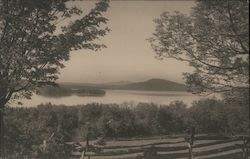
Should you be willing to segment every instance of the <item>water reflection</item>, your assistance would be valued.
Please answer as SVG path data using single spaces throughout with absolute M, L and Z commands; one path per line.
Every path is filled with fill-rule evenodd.
M 97 103 L 102 103 L 106 104 L 113 103 L 121 104 L 125 102 L 132 102 L 135 104 L 141 102 L 149 103 L 164 104 L 168 104 L 173 101 L 178 100 L 180 100 L 189 105 L 194 101 L 203 98 L 207 98 L 209 97 L 204 97 L 185 92 L 163 91 L 141 91 L 121 90 L 105 90 L 107 95 L 103 96 L 78 96 L 74 95 L 60 98 L 55 98 L 45 97 L 37 95 L 33 95 L 31 100 L 30 100 L 25 99 L 20 101 L 24 104 L 22 105 L 26 107 L 36 106 L 43 103 L 43 104 L 50 103 L 58 105 L 70 105 L 68 106 L 76 105 L 92 103 L 96 102 Z M 12 106 L 19 106 L 15 103 L 11 103 Z

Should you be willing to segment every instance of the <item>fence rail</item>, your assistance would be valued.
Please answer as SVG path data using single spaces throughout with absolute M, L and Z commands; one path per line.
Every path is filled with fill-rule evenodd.
M 98 153 L 88 152 L 86 154 L 89 158 L 94 159 L 189 159 L 189 154 L 188 145 L 184 138 L 185 137 L 179 137 L 175 138 L 170 138 L 142 140 L 122 141 L 107 141 L 107 144 Z M 194 140 L 193 151 L 193 155 L 195 159 L 243 159 L 244 154 L 243 153 L 244 141 L 238 137 L 236 138 L 212 136 L 199 136 Z M 74 153 L 74 158 L 81 159 L 81 153 Z M 84 145 L 84 143 L 81 144 Z

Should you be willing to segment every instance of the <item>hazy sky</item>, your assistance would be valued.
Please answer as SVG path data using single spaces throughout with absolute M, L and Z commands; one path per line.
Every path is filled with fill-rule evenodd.
M 176 10 L 186 14 L 189 14 L 191 7 L 195 5 L 193 1 L 111 1 L 109 11 L 104 15 L 109 19 L 108 26 L 112 31 L 108 35 L 104 37 L 102 42 L 109 47 L 98 52 L 86 50 L 75 51 L 71 52 L 71 59 L 65 63 L 66 67 L 61 70 L 60 81 L 67 82 L 98 83 L 120 81 L 141 81 L 153 78 L 161 78 L 179 82 L 183 82 L 181 73 L 193 70 L 187 64 L 171 59 L 166 59 L 162 61 L 155 59 L 154 54 L 149 42 L 145 40 L 151 37 L 155 27 L 153 20 L 158 17 L 164 11 L 172 12 Z M 82 5 L 82 8 L 88 8 L 92 7 L 92 2 L 82 2 L 76 5 Z

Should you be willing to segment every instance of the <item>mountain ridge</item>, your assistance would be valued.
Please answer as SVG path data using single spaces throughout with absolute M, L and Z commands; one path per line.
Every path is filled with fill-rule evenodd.
M 124 90 L 132 90 L 151 91 L 185 91 L 187 90 L 184 84 L 182 84 L 168 80 L 157 78 L 153 78 L 145 81 L 137 82 L 123 81 L 117 82 L 101 83 L 97 84 L 89 83 L 67 83 L 65 82 L 60 84 L 60 85 L 72 88 L 92 88 L 105 89 Z
M 186 91 L 186 89 L 185 85 L 175 82 L 167 80 L 154 78 L 155 79 L 150 79 L 146 81 L 141 82 L 137 82 L 130 84 L 118 87 L 120 88 L 118 89 L 135 90 L 140 90 L 157 91 Z

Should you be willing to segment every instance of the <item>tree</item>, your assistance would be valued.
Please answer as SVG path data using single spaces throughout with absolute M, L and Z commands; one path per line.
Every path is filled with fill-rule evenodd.
M 240 129 L 243 132 L 250 134 L 250 125 L 249 121 L 250 117 L 249 118 L 250 113 L 247 113 L 250 111 L 249 104 L 249 90 L 245 90 L 247 91 L 235 92 L 230 92 L 224 93 L 224 96 L 223 96 L 225 104 L 227 105 L 227 109 L 229 109 L 229 112 L 227 113 L 228 125 L 229 125 L 231 130 L 235 132 L 239 132 Z
M 201 100 L 193 102 L 192 106 L 189 110 L 191 114 L 191 118 L 195 121 L 197 130 L 198 131 L 201 133 L 228 133 L 225 131 L 227 128 L 227 121 L 226 117 L 228 113 L 229 115 L 230 110 L 230 106 L 227 110 L 224 102 L 219 100 L 213 99 L 204 99 L 202 100 Z
M 190 15 L 185 15 L 178 12 L 171 14 L 165 12 L 157 19 L 155 21 L 157 25 L 153 37 L 149 39 L 150 42 L 158 58 L 172 58 L 186 62 L 195 69 L 193 73 L 184 73 L 184 74 L 188 88 L 195 93 L 202 94 L 208 94 L 216 92 L 222 92 L 248 90 L 249 88 L 249 2 L 246 0 L 228 0 L 224 1 L 214 0 L 198 0 Z
M 98 39 L 106 34 L 110 30 L 101 25 L 107 23 L 107 19 L 102 14 L 106 11 L 109 6 L 107 0 L 103 0 L 95 4 L 97 5 L 92 9 L 87 14 L 83 15 L 83 11 L 76 7 L 70 7 L 66 4 L 70 0 L 46 0 L 42 1 L 38 0 L 1 0 L 0 3 L 0 120 L 1 124 L 0 135 L 3 136 L 3 110 L 7 102 L 12 99 L 18 99 L 23 97 L 28 98 L 38 89 L 36 88 L 46 85 L 54 85 L 59 73 L 60 68 L 63 68 L 63 62 L 69 59 L 69 54 L 71 50 L 86 49 L 97 50 L 106 46 L 97 42 Z M 60 22 L 72 18 L 74 16 L 79 17 L 78 19 L 66 24 Z M 2 146 L 3 142 L 1 136 L 0 145 Z

